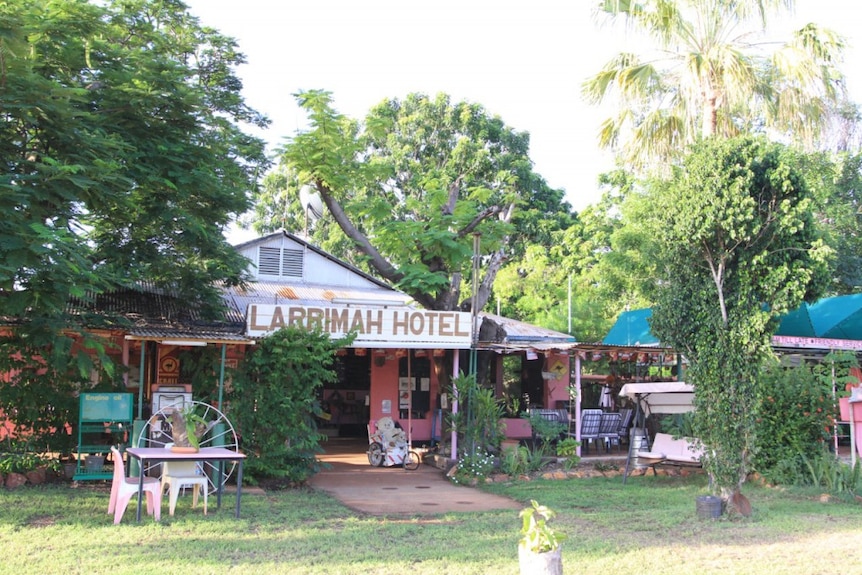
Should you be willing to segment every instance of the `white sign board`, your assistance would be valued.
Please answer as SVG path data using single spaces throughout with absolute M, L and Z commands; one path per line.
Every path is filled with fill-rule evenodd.
M 394 308 L 329 305 L 315 306 L 283 304 L 249 304 L 246 320 L 246 336 L 251 337 L 262 337 L 282 327 L 295 326 L 308 328 L 319 327 L 333 338 L 343 337 L 353 330 L 357 336 L 352 346 L 359 348 L 469 349 L 471 342 L 471 314 L 466 312 L 421 310 L 401 306 Z

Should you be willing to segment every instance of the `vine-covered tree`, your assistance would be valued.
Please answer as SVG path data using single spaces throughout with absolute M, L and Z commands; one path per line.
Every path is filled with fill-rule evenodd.
M 757 380 L 764 359 L 771 354 L 770 340 L 778 316 L 793 309 L 827 285 L 827 259 L 829 251 L 818 237 L 811 212 L 812 199 L 799 170 L 799 155 L 786 147 L 750 137 L 725 140 L 711 138 L 699 144 L 670 181 L 656 185 L 651 194 L 656 216 L 649 222 L 660 246 L 659 284 L 650 327 L 662 342 L 684 353 L 690 364 L 686 377 L 695 387 L 695 430 L 708 448 L 705 465 L 722 497 L 744 511 L 747 503 L 740 491 L 749 470 L 756 433 Z
M 619 102 L 615 114 L 602 124 L 598 138 L 601 146 L 619 150 L 627 165 L 640 168 L 666 166 L 669 159 L 677 159 L 693 141 L 713 135 L 728 137 L 764 130 L 807 145 L 821 144 L 825 127 L 831 125 L 844 103 L 843 77 L 838 68 L 844 41 L 836 34 L 815 24 L 805 25 L 784 42 L 774 42 L 765 35 L 769 19 L 793 7 L 793 0 L 604 0 L 598 14 L 613 19 L 624 17 L 632 32 L 654 51 L 619 53 L 583 84 L 583 93 L 590 103 L 600 103 L 612 95 Z

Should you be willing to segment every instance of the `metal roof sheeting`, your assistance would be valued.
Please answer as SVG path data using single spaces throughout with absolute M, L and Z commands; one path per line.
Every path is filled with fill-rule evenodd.
M 478 349 L 501 351 L 535 350 L 540 351 L 565 350 L 573 348 L 577 345 L 576 339 L 571 335 L 544 328 L 516 320 L 488 313 L 479 313 L 480 322 L 479 337 L 477 344 Z
M 249 304 L 311 304 L 330 303 L 334 300 L 350 300 L 365 301 L 370 303 L 379 302 L 392 302 L 396 301 L 406 303 L 412 300 L 407 295 L 392 289 L 365 289 L 293 283 L 259 281 L 247 284 L 244 288 L 235 287 L 224 290 L 226 300 L 233 307 L 242 311 L 243 318 Z

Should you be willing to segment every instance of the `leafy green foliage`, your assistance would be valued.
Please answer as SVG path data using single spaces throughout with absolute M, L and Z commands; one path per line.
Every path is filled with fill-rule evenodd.
M 698 145 L 672 180 L 652 191 L 657 216 L 650 223 L 661 247 L 660 286 L 650 326 L 661 341 L 683 352 L 691 364 L 686 379 L 696 386 L 695 433 L 709 449 L 704 465 L 725 497 L 739 488 L 748 473 L 755 444 L 757 383 L 760 366 L 771 353 L 769 338 L 774 329 L 777 315 L 795 308 L 806 297 L 815 297 L 826 284 L 826 259 L 828 252 L 818 238 L 812 220 L 808 190 L 796 167 L 796 156 L 786 148 L 757 139 L 711 140 Z
M 518 445 L 503 446 L 500 456 L 499 463 L 501 472 L 510 476 L 516 476 L 527 473 L 530 469 L 531 457 L 531 452 L 526 446 Z
M 845 153 L 835 155 L 819 154 L 806 157 L 802 163 L 809 186 L 813 190 L 817 225 L 826 242 L 836 253 L 831 262 L 831 282 L 829 289 L 831 294 L 855 293 L 862 284 L 862 209 L 862 155 Z
M 0 225 L 0 298 L 4 314 L 24 320 L 20 329 L 59 331 L 91 319 L 68 313 L 69 297 L 91 302 L 98 294 L 143 279 L 178 291 L 189 303 L 218 303 L 216 282 L 239 283 L 247 263 L 227 243 L 222 233 L 232 216 L 246 211 L 250 203 L 245 191 L 252 187 L 258 170 L 267 165 L 262 141 L 242 133 L 242 124 L 265 125 L 268 121 L 246 106 L 240 95 L 241 83 L 232 70 L 244 60 L 233 41 L 198 23 L 179 0 L 139 0 L 30 2 L 15 0 L 0 4 L 4 32 L 0 41 L 0 104 L 5 118 L 0 127 L 0 155 L 4 164 L 0 180 L 0 207 L 5 215 Z M 204 306 L 215 317 L 219 310 Z
M 483 451 L 476 451 L 473 453 L 469 453 L 459 458 L 455 472 L 451 477 L 452 483 L 467 485 L 473 484 L 478 481 L 483 481 L 493 472 L 495 462 L 493 456 Z
M 548 525 L 549 521 L 555 517 L 556 513 L 548 507 L 538 504 L 536 500 L 531 500 L 531 506 L 522 510 L 519 515 L 522 521 L 520 545 L 533 553 L 542 553 L 552 551 L 558 548 L 566 536 L 558 532 Z
M 0 445 L 0 474 L 19 473 L 25 473 L 36 469 L 43 466 L 49 465 L 50 462 L 43 456 L 44 452 L 30 440 L 15 440 L 7 436 Z
M 857 460 L 856 465 L 852 467 L 848 464 L 839 460 L 835 455 L 824 448 L 808 455 L 801 455 L 802 469 L 795 468 L 791 471 L 796 472 L 793 483 L 799 485 L 809 485 L 826 489 L 833 493 L 848 493 L 855 496 L 862 490 L 862 462 Z
M 6 421 L 14 426 L 20 436 L 27 437 L 32 448 L 38 452 L 50 451 L 69 454 L 77 441 L 76 429 L 79 417 L 79 393 L 90 391 L 121 391 L 123 387 L 115 370 L 108 369 L 110 364 L 95 365 L 85 351 L 76 346 L 70 337 L 51 337 L 47 334 L 30 334 L 27 338 L 20 331 L 0 338 L 0 373 L 9 374 L 9 379 L 0 386 L 0 409 Z M 91 381 L 91 373 L 99 376 L 98 381 Z
M 300 484 L 318 470 L 317 454 L 321 452 L 320 443 L 325 437 L 318 432 L 316 417 L 321 414 L 318 396 L 324 384 L 335 382 L 334 358 L 337 350 L 351 343 L 352 337 L 341 340 L 330 340 L 329 335 L 318 328 L 312 329 L 293 326 L 281 329 L 262 339 L 244 359 L 238 370 L 229 395 L 230 409 L 240 436 L 242 448 L 249 456 L 246 467 L 250 476 L 256 478 L 283 478 Z
M 838 68 L 845 43 L 836 33 L 812 23 L 792 32 L 783 42 L 765 36 L 768 23 L 784 9 L 792 8 L 792 0 L 735 0 L 712 2 L 685 0 L 645 0 L 640 2 L 612 1 L 601 3 L 600 11 L 610 18 L 625 18 L 628 32 L 636 35 L 641 53 L 624 52 L 614 55 L 600 71 L 583 83 L 584 96 L 595 105 L 612 96 L 617 110 L 601 124 L 599 145 L 618 150 L 626 165 L 657 171 L 669 167 L 693 142 L 716 135 L 725 139 L 762 130 L 764 126 L 786 139 L 812 146 L 819 142 L 833 112 L 843 97 L 843 77 Z
M 478 386 L 475 375 L 466 375 L 462 373 L 452 380 L 452 388 L 449 392 L 451 397 L 457 397 L 461 403 L 458 413 L 448 413 L 449 422 L 459 435 L 459 444 L 464 453 L 470 455 L 476 453 L 496 453 L 499 449 L 501 441 L 505 438 L 505 425 L 502 419 L 505 412 L 504 402 L 496 397 L 493 389 Z
M 279 178 L 272 185 L 287 185 L 294 199 L 301 185 L 310 184 L 320 195 L 332 220 L 326 217 L 314 223 L 313 234 L 328 249 L 398 286 L 427 309 L 454 310 L 468 305 L 467 284 L 479 286 L 479 308 L 484 307 L 499 268 L 505 260 L 520 257 L 528 243 L 549 243 L 554 232 L 567 227 L 573 221 L 561 190 L 550 189 L 541 177 L 534 173 L 528 155 L 528 134 L 516 132 L 478 105 L 465 102 L 452 103 L 447 95 L 410 94 L 404 100 L 385 100 L 372 109 L 361 124 L 334 111 L 329 93 L 311 90 L 297 95 L 299 102 L 308 112 L 312 129 L 294 136 L 284 148 Z M 257 224 L 271 229 L 282 221 L 302 221 L 295 213 L 299 202 L 288 202 L 288 216 L 281 217 L 282 204 L 261 207 Z M 474 234 L 481 234 L 482 277 L 471 278 Z M 276 199 L 278 195 L 270 188 L 264 197 Z M 336 224 L 341 232 L 330 229 Z
M 555 446 L 555 450 L 558 457 L 571 457 L 577 455 L 577 448 L 580 446 L 580 442 L 571 437 L 562 438 Z
M 556 442 L 567 428 L 567 425 L 563 422 L 555 420 L 552 421 L 544 418 L 539 412 L 534 410 L 527 413 L 522 414 L 521 417 L 529 420 L 535 438 L 542 444 L 550 444 Z
M 832 378 L 814 374 L 814 370 L 806 365 L 789 368 L 773 361 L 765 363 L 759 377 L 757 411 L 756 446 L 752 463 L 753 468 L 774 483 L 793 483 L 801 472 L 805 461 L 817 456 L 829 439 L 833 422 Z

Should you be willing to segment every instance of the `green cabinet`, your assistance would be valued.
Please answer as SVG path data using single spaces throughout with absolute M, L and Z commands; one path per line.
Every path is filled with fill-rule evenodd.
M 123 450 L 128 442 L 132 430 L 133 418 L 133 393 L 82 393 L 80 397 L 78 432 L 77 462 L 74 480 L 88 480 L 111 479 L 114 471 L 104 465 L 104 456 L 110 452 L 110 447 L 114 445 Z M 102 458 L 101 463 L 97 462 L 100 455 Z

